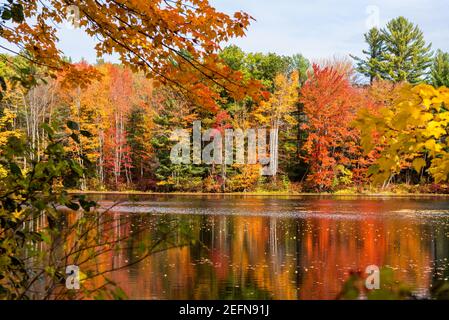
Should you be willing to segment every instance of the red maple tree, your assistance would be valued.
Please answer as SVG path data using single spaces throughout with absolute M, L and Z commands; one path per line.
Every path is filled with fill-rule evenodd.
M 352 87 L 347 76 L 330 67 L 323 68 L 314 64 L 313 69 L 301 91 L 300 101 L 303 105 L 306 121 L 301 126 L 302 130 L 307 130 L 308 136 L 303 146 L 305 153 L 305 162 L 309 164 L 309 170 L 308 181 L 319 191 L 325 190 L 331 187 L 338 172 L 338 165 L 348 165 L 351 161 L 350 156 L 357 151 L 357 144 L 358 132 L 351 125 L 359 105 L 358 91 Z

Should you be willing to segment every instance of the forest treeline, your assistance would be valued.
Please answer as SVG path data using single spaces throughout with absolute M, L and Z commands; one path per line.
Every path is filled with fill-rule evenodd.
M 249 95 L 240 99 L 235 98 L 227 89 L 217 84 L 215 89 L 218 94 L 212 97 L 203 92 L 202 102 L 212 98 L 216 103 L 201 105 L 195 100 L 189 100 L 178 88 L 151 78 L 126 66 L 98 61 L 94 66 L 82 61 L 73 65 L 82 74 L 89 74 L 91 80 L 86 82 L 69 72 L 59 71 L 55 77 L 49 77 L 46 67 L 33 64 L 22 56 L 2 55 L 0 63 L 2 82 L 1 119 L 1 145 L 11 136 L 25 137 L 30 147 L 36 151 L 31 160 L 39 161 L 48 145 L 46 125 L 62 130 L 68 118 L 79 125 L 72 128 L 82 133 L 74 143 L 66 143 L 65 148 L 83 167 L 88 164 L 92 174 L 86 175 L 77 188 L 85 190 L 120 190 L 218 192 L 271 191 L 363 191 L 406 185 L 408 189 L 424 192 L 445 192 L 449 162 L 446 158 L 449 114 L 447 108 L 449 97 L 449 54 L 440 51 L 432 52 L 419 28 L 401 16 L 389 22 L 384 29 L 371 29 L 365 36 L 368 47 L 363 57 L 348 58 L 337 57 L 326 60 L 310 61 L 301 55 L 283 56 L 273 53 L 246 53 L 236 46 L 229 46 L 220 51 L 219 56 L 226 69 L 239 72 L 245 80 L 252 81 L 263 97 L 260 101 Z M 279 130 L 278 175 L 271 177 L 260 176 L 260 165 L 247 164 L 223 165 L 172 164 L 169 151 L 176 142 L 169 138 L 176 128 L 191 129 L 194 120 L 201 120 L 203 128 L 228 129 L 275 128 Z M 24 158 L 21 169 L 27 171 L 31 165 Z M 8 172 L 0 167 L 0 176 Z

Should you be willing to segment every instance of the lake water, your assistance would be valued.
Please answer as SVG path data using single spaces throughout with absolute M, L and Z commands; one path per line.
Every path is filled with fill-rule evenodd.
M 96 195 L 104 209 L 111 207 L 110 214 L 124 222 L 115 230 L 125 239 L 127 249 L 117 251 L 108 258 L 115 267 L 139 259 L 139 244 L 156 241 L 157 234 L 168 244 L 155 246 L 160 249 L 145 259 L 126 268 L 115 271 L 109 276 L 133 299 L 335 299 L 351 271 L 364 271 L 368 265 L 393 268 L 396 279 L 411 287 L 417 294 L 426 295 L 435 282 L 449 279 L 449 198 L 356 197 L 284 196 L 227 196 L 156 195 L 134 196 Z

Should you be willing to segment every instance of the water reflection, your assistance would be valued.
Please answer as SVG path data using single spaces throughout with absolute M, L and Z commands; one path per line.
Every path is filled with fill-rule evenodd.
M 118 200 L 124 201 L 114 208 L 113 215 L 120 216 L 128 222 L 115 231 L 128 238 L 127 250 L 112 253 L 105 258 L 105 262 L 117 265 L 134 260 L 138 254 L 136 249 L 150 237 L 162 223 L 169 220 L 177 226 L 174 239 L 180 246 L 156 253 L 141 262 L 113 273 L 110 277 L 121 286 L 130 298 L 139 299 L 332 299 L 336 297 L 350 270 L 364 270 L 368 265 L 389 266 L 395 270 L 398 280 L 406 282 L 422 294 L 426 294 L 433 282 L 449 278 L 449 201 L 443 198 L 408 199 L 404 198 L 365 198 L 273 197 L 179 196 L 147 196 L 136 199 L 102 196 L 101 203 L 106 207 Z M 188 245 L 181 245 L 182 234 L 187 234 L 194 241 Z

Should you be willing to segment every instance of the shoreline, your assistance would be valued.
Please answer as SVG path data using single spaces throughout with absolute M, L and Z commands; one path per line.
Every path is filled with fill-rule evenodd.
M 133 191 L 94 191 L 90 190 L 86 191 L 76 190 L 69 190 L 68 194 L 86 194 L 99 195 L 103 194 L 108 195 L 150 195 L 171 196 L 169 195 L 178 196 L 290 196 L 294 197 L 298 196 L 323 197 L 390 197 L 392 198 L 397 197 L 418 198 L 422 197 L 449 198 L 449 194 L 419 193 L 403 193 L 399 194 L 391 193 L 299 193 L 277 192 L 268 192 L 264 193 L 258 192 L 246 192 L 224 193 L 187 192 L 155 192 Z

